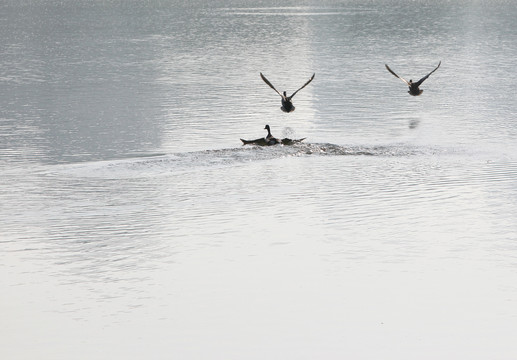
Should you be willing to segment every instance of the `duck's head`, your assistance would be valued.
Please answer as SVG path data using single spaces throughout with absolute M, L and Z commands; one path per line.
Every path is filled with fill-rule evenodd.
M 269 125 L 265 125 L 264 129 L 266 130 L 270 130 L 270 126 Z

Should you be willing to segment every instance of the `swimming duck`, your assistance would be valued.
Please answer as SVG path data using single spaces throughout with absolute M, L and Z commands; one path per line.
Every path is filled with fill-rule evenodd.
M 296 94 L 298 92 L 306 86 L 314 79 L 315 75 L 315 72 L 312 76 L 304 85 L 294 92 L 291 96 L 287 96 L 287 94 L 285 90 L 282 95 L 261 72 L 260 75 L 264 82 L 272 88 L 276 93 L 282 97 L 282 103 L 281 110 L 287 113 L 294 111 L 295 109 L 294 105 L 292 103 L 292 99 Z
M 265 139 L 266 139 L 267 143 L 267 145 L 274 145 L 280 143 L 280 140 L 274 137 L 271 133 L 270 126 L 266 124 L 264 129 L 267 130 L 268 134 Z
M 243 145 L 250 144 L 258 145 L 263 146 L 269 146 L 279 144 L 279 143 L 285 145 L 292 145 L 296 143 L 298 143 L 304 140 L 306 138 L 298 139 L 294 139 L 284 138 L 280 140 L 272 136 L 271 131 L 269 125 L 266 125 L 264 129 L 268 131 L 268 135 L 266 137 L 253 140 L 246 140 L 241 138 L 240 140 L 243 142 Z
M 270 127 L 269 125 L 265 125 L 265 129 L 268 133 L 266 137 L 253 140 L 248 140 L 240 139 L 243 143 L 243 145 L 249 144 L 253 144 L 263 146 L 268 146 L 275 145 L 281 143 L 281 141 L 273 136 L 272 136 L 271 132 Z
M 440 67 L 441 63 L 441 60 L 438 65 L 435 69 L 415 83 L 410 79 L 409 82 L 407 81 L 403 78 L 399 76 L 393 71 L 391 70 L 387 64 L 385 64 L 385 66 L 389 72 L 406 83 L 409 87 L 409 89 L 408 93 L 413 96 L 417 96 L 421 94 L 422 94 L 423 90 L 419 89 L 419 86 L 434 72 Z

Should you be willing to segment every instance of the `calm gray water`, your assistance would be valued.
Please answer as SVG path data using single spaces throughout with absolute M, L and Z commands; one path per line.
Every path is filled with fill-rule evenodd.
M 515 359 L 517 355 L 517 107 L 515 63 L 517 56 L 517 8 L 512 1 L 299 1 L 107 1 L 7 0 L 0 3 L 0 310 L 0 359 L 297 359 Z M 267 123 L 277 137 L 307 138 L 301 145 L 262 148 L 241 145 L 239 138 L 252 139 L 264 136 Z M 294 97 L 295 113 L 280 112 L 280 98 L 258 76 L 262 71 L 280 91 L 292 92 L 316 72 L 314 81 Z M 409 97 L 406 85 L 385 70 L 385 63 L 405 78 L 420 79 L 441 61 L 442 65 L 424 84 L 422 97 Z

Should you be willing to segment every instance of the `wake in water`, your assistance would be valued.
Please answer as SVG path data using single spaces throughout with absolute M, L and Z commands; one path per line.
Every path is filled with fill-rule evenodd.
M 419 155 L 431 155 L 445 152 L 443 150 L 418 147 L 407 145 L 363 146 L 344 146 L 326 143 L 298 143 L 288 146 L 281 145 L 264 147 L 260 146 L 244 146 L 237 148 L 220 149 L 130 158 L 126 159 L 102 161 L 63 165 L 55 165 L 52 170 L 78 176 L 112 178 L 131 177 L 144 177 L 171 174 L 206 167 L 229 166 L 258 161 L 265 161 L 289 157 L 328 156 L 362 156 L 385 157 L 405 157 Z

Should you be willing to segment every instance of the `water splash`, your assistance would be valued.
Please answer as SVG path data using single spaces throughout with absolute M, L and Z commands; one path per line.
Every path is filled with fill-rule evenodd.
M 350 146 L 327 143 L 299 143 L 291 146 L 284 146 L 280 145 L 267 147 L 255 146 L 242 146 L 238 148 L 229 148 L 140 157 L 136 157 L 125 159 L 89 162 L 76 164 L 54 165 L 51 172 L 65 173 L 69 175 L 89 177 L 118 178 L 150 177 L 190 171 L 194 169 L 227 166 L 231 166 L 259 161 L 265 161 L 289 157 L 338 156 L 404 157 L 423 155 L 432 155 L 446 152 L 446 150 L 440 149 L 417 147 L 403 144 L 395 145 L 359 146 L 361 145 Z

